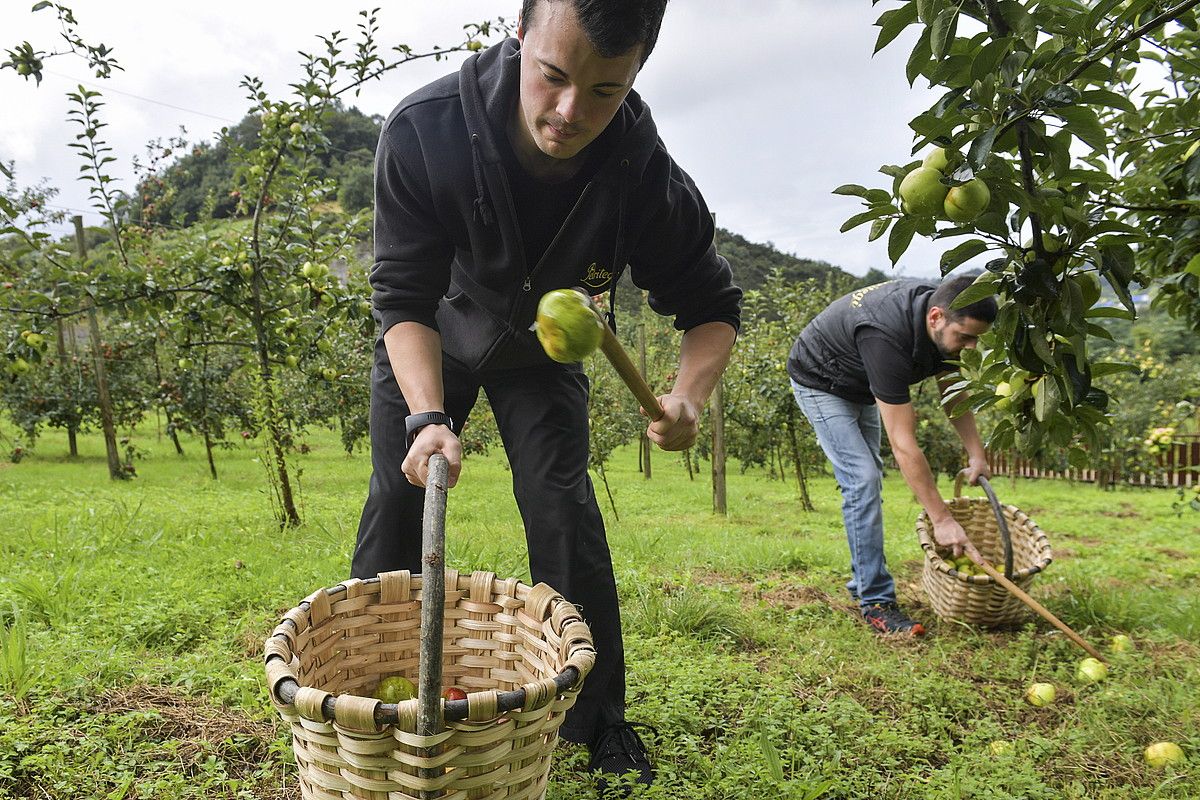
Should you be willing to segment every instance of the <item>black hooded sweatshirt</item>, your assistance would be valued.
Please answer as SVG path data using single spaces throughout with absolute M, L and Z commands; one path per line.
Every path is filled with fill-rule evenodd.
M 370 277 L 381 336 L 396 323 L 413 320 L 441 332 L 443 351 L 468 370 L 524 367 L 551 363 L 531 331 L 538 300 L 549 290 L 583 285 L 592 295 L 608 290 L 628 263 L 634 283 L 649 292 L 649 304 L 658 313 L 675 317 L 675 327 L 682 331 L 717 320 L 739 328 L 741 290 L 733 284 L 730 266 L 714 249 L 714 221 L 690 177 L 674 163 L 660 140 L 648 107 L 631 90 L 604 134 L 613 145 L 540 261 L 528 265 L 499 143 L 518 98 L 520 44 L 512 38 L 466 60 L 459 71 L 429 84 L 401 102 L 383 125 L 376 161 L 375 264 Z

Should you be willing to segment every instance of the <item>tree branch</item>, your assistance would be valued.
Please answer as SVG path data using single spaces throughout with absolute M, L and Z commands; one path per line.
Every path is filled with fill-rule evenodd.
M 1111 42 L 1093 57 L 1084 60 L 1061 81 L 1065 84 L 1075 79 L 1088 68 L 1102 59 L 1114 50 L 1120 48 L 1141 37 L 1151 30 L 1170 21 L 1174 21 L 1183 13 L 1199 5 L 1200 0 L 1184 0 L 1177 5 L 1163 12 L 1149 22 L 1135 29 L 1131 32 Z

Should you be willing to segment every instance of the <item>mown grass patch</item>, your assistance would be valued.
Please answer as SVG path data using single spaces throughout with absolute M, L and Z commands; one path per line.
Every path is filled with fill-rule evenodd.
M 651 482 L 636 474 L 636 451 L 618 451 L 607 469 L 621 521 L 605 510 L 625 621 L 631 718 L 647 723 L 661 779 L 644 798 L 1070 798 L 1184 798 L 1200 796 L 1200 633 L 1197 629 L 1200 570 L 1200 515 L 1175 515 L 1168 492 L 1001 479 L 994 482 L 1001 499 L 1026 509 L 1049 534 L 1057 558 L 1032 593 L 1099 646 L 1117 631 L 1132 634 L 1138 649 L 1113 661 L 1108 681 L 1080 686 L 1073 673 L 1082 653 L 1044 623 L 998 634 L 933 620 L 919 588 L 921 554 L 913 530 L 918 507 L 897 474 L 885 480 L 887 544 L 903 603 L 933 629 L 925 643 L 880 640 L 859 622 L 843 587 L 848 561 L 836 487 L 828 476 L 812 479 L 815 513 L 801 513 L 793 484 L 731 469 L 728 517 L 712 516 L 708 482 L 658 454 Z M 287 736 L 267 701 L 259 651 L 280 614 L 314 589 L 345 579 L 369 470 L 367 454 L 345 455 L 334 435 L 317 432 L 300 460 L 304 526 L 282 532 L 271 520 L 258 447 L 252 442 L 218 454 L 221 480 L 211 481 L 198 443 L 185 440 L 185 457 L 152 443 L 133 483 L 109 483 L 98 438 L 84 437 L 78 462 L 61 456 L 66 443 L 47 435 L 30 458 L 0 471 L 0 730 L 0 798 L 294 798 L 296 782 Z M 451 493 L 448 522 L 450 566 L 528 578 L 524 536 L 503 457 L 468 458 L 461 485 Z M 593 798 L 583 748 L 564 745 L 557 753 L 550 799 Z M 1160 738 L 1179 742 L 1192 760 L 1174 773 L 1151 770 L 1141 762 L 1142 747 Z M 1060 700 L 1044 710 L 1025 706 L 1021 694 L 1034 679 L 1055 683 Z M 1012 749 L 993 755 L 994 741 L 1013 742 Z

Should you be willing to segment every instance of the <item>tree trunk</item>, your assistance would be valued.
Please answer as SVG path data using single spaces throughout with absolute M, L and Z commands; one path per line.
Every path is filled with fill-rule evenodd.
M 122 466 L 116 439 L 113 411 L 108 389 L 104 357 L 101 347 L 101 334 L 94 299 L 88 294 L 86 303 L 97 389 L 110 478 L 114 480 L 121 480 L 128 477 Z M 87 256 L 84 230 L 82 216 L 73 216 L 76 238 L 77 252 L 81 267 L 85 265 Z
M 204 438 L 208 464 L 210 469 L 210 473 L 213 480 L 217 480 L 218 477 L 213 456 L 213 444 L 210 435 L 206 428 L 204 432 Z
M 156 379 L 160 388 L 159 406 L 166 418 L 168 431 L 178 455 L 185 455 L 178 437 L 169 406 L 165 398 L 161 396 L 162 379 L 161 370 L 158 352 L 157 340 L 153 347 L 153 352 L 156 375 Z
M 789 404 L 788 426 L 792 456 L 801 497 L 802 510 L 809 512 L 815 511 L 808 489 L 805 472 L 800 453 L 797 434 L 795 429 L 796 411 L 794 404 Z
M 59 369 L 65 372 L 67 365 L 67 355 L 64 326 L 62 318 L 57 318 L 55 322 L 56 330 L 56 350 L 58 357 Z M 77 436 L 77 428 L 74 424 L 68 423 L 67 428 L 69 447 L 69 457 L 74 458 L 78 457 Z
M 712 436 L 712 470 L 713 492 L 713 509 L 716 514 L 727 515 L 726 489 L 726 461 L 723 416 L 723 379 L 719 379 L 716 384 L 712 396 L 711 404 Z

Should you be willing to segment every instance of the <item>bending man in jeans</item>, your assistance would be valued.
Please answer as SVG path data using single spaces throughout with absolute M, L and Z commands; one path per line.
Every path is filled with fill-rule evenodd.
M 885 566 L 882 503 L 881 420 L 903 476 L 933 522 L 936 542 L 961 556 L 967 538 L 937 490 L 936 481 L 916 440 L 916 417 L 908 387 L 952 369 L 945 361 L 956 358 L 963 348 L 974 347 L 996 318 L 996 300 L 990 297 L 952 311 L 953 301 L 974 279 L 967 275 L 937 283 L 909 280 L 890 281 L 854 291 L 832 303 L 806 326 L 791 349 L 787 366 L 797 403 L 812 425 L 821 446 L 830 461 L 843 496 L 843 514 L 850 551 L 852 576 L 846 587 L 860 604 L 864 618 L 877 632 L 923 635 L 926 630 L 897 607 L 894 580 Z M 969 412 L 951 420 L 969 456 L 969 482 L 990 474 L 973 415 Z

